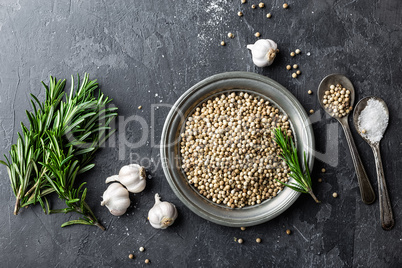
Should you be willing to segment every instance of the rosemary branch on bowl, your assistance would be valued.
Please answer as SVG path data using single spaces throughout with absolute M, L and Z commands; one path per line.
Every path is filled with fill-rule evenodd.
M 37 97 L 31 94 L 33 112 L 26 112 L 30 124 L 29 129 L 21 122 L 22 134 L 18 133 L 17 143 L 11 146 L 9 159 L 6 155 L 6 161 L 0 161 L 0 163 L 6 165 L 12 188 L 16 198 L 14 214 L 18 214 L 20 208 L 39 202 L 45 213 L 65 212 L 65 213 L 74 211 L 82 215 L 82 219 L 70 221 L 62 225 L 81 224 L 95 225 L 104 230 L 85 201 L 87 190 L 84 182 L 77 188 L 75 184 L 75 179 L 78 174 L 83 173 L 94 167 L 91 162 L 95 153 L 115 131 L 110 128 L 111 121 L 117 116 L 116 107 L 107 107 L 111 100 L 104 96 L 101 91 L 95 96 L 95 90 L 99 87 L 95 80 L 89 80 L 89 75 L 85 74 L 81 84 L 79 76 L 76 89 L 72 76 L 70 94 L 64 92 L 66 81 L 50 77 L 49 85 L 42 83 L 46 90 L 45 102 L 40 102 Z M 66 202 L 67 208 L 60 210 L 51 210 L 46 196 L 54 191 Z
M 290 169 L 290 174 L 289 176 L 295 180 L 295 182 L 285 183 L 278 180 L 277 181 L 286 186 L 298 192 L 310 194 L 313 199 L 318 203 L 321 203 L 317 198 L 313 192 L 312 187 L 312 182 L 309 169 L 307 162 L 306 154 L 304 151 L 304 172 L 303 167 L 299 161 L 298 153 L 297 148 L 294 143 L 292 137 L 285 136 L 279 127 L 272 131 L 274 132 L 274 140 L 282 150 L 281 154 L 281 158 L 286 162 Z

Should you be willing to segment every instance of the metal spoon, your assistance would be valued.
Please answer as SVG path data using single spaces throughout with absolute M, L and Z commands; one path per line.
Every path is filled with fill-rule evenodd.
M 341 117 L 335 117 L 341 125 L 345 133 L 346 138 L 350 151 L 357 177 L 361 195 L 362 201 L 366 204 L 372 204 L 375 200 L 375 194 L 373 189 L 367 176 L 366 172 L 362 163 L 351 133 L 350 128 L 348 122 L 348 115 Z M 350 80 L 344 76 L 340 74 L 332 74 L 325 77 L 321 82 L 318 89 L 318 99 L 323 109 L 332 117 L 332 116 L 324 107 L 323 98 L 325 91 L 329 90 L 330 85 L 342 84 L 341 85 L 349 90 L 350 90 L 350 104 L 352 108 L 355 98 L 355 91 L 353 86 Z
M 358 119 L 362 111 L 367 105 L 368 99 L 374 99 L 380 101 L 383 105 L 386 111 L 387 119 L 389 118 L 389 111 L 387 106 L 385 102 L 381 99 L 377 97 L 366 97 L 358 102 L 354 111 L 353 118 L 354 125 L 356 129 L 362 138 L 369 144 L 373 151 L 375 160 L 377 174 L 378 186 L 379 197 L 380 211 L 381 225 L 384 230 L 389 230 L 393 228 L 394 224 L 393 214 L 385 180 L 382 162 L 380 152 L 380 141 L 376 142 L 373 142 L 367 138 L 362 134 L 362 130 L 359 126 Z M 381 133 L 382 135 L 385 133 Z

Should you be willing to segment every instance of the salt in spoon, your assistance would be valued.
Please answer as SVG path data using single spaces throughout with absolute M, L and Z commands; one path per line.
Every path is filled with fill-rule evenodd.
M 330 74 L 323 79 L 320 84 L 318 88 L 318 99 L 320 104 L 325 111 L 332 117 L 338 120 L 342 127 L 345 133 L 346 138 L 350 151 L 352 159 L 354 165 L 359 186 L 362 200 L 365 204 L 372 204 L 375 200 L 375 194 L 373 189 L 367 176 L 367 174 L 362 163 L 351 133 L 348 121 L 348 117 L 349 113 L 342 117 L 333 116 L 325 109 L 323 101 L 324 97 L 325 91 L 329 89 L 331 85 L 341 84 L 345 88 L 347 88 L 350 92 L 350 107 L 353 107 L 355 97 L 355 93 L 354 88 L 351 82 L 348 78 L 343 75 L 339 74 Z
M 366 97 L 359 101 L 354 111 L 353 118 L 354 125 L 356 129 L 360 135 L 370 146 L 372 148 L 375 160 L 377 174 L 378 186 L 379 197 L 380 211 L 381 225 L 384 230 L 391 230 L 394 225 L 394 221 L 392 209 L 389 196 L 387 189 L 383 167 L 380 152 L 380 142 L 388 124 L 383 129 L 382 133 L 377 133 L 378 137 L 374 141 L 369 138 L 369 132 L 367 135 L 363 134 L 362 129 L 359 123 L 359 117 L 367 105 L 369 100 L 372 99 L 380 102 L 383 106 L 385 110 L 384 120 L 388 123 L 389 116 L 389 112 L 388 108 L 386 104 L 381 98 L 375 97 Z

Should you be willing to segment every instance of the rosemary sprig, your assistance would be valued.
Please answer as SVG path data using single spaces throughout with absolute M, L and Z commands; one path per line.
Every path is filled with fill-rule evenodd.
M 18 134 L 17 143 L 11 146 L 10 157 L 0 163 L 6 165 L 10 180 L 16 199 L 14 214 L 18 214 L 20 208 L 39 202 L 45 213 L 74 211 L 83 215 L 82 219 L 68 222 L 62 225 L 81 224 L 95 225 L 102 228 L 85 201 L 86 192 L 85 183 L 80 185 L 77 189 L 73 187 L 76 176 L 93 168 L 94 164 L 90 163 L 95 153 L 100 147 L 114 132 L 109 126 L 111 122 L 117 115 L 115 107 L 106 107 L 111 101 L 100 92 L 95 96 L 97 85 L 96 80 L 90 81 L 86 73 L 81 84 L 79 76 L 76 90 L 72 76 L 70 95 L 64 93 L 65 80 L 60 80 L 56 82 L 56 78 L 50 77 L 49 85 L 42 83 L 46 90 L 46 99 L 42 104 L 33 94 L 31 102 L 34 112 L 26 112 L 30 123 L 29 129 L 22 124 L 22 135 Z M 55 191 L 66 203 L 68 207 L 63 210 L 50 210 L 46 196 Z
M 294 190 L 302 193 L 306 193 L 310 194 L 313 199 L 318 203 L 321 202 L 317 199 L 312 190 L 312 182 L 308 165 L 306 157 L 306 153 L 304 151 L 304 172 L 298 158 L 297 148 L 294 143 L 292 138 L 284 135 L 280 128 L 276 128 L 274 131 L 274 140 L 282 150 L 281 154 L 281 158 L 286 162 L 290 169 L 290 176 L 297 182 L 285 183 L 278 180 L 277 181 L 286 186 Z
M 84 188 L 86 182 L 84 182 L 77 188 L 74 187 L 74 183 L 77 175 L 80 170 L 79 161 L 74 159 L 75 150 L 69 150 L 66 155 L 62 149 L 63 147 L 63 140 L 56 140 L 57 135 L 48 130 L 46 134 L 50 142 L 47 148 L 45 148 L 49 157 L 47 163 L 39 163 L 46 168 L 49 172 L 45 173 L 45 177 L 48 182 L 56 192 L 58 194 L 59 198 L 66 202 L 67 208 L 56 210 L 50 210 L 47 206 L 47 213 L 59 213 L 76 212 L 84 216 L 78 220 L 73 220 L 62 224 L 62 227 L 74 224 L 96 225 L 103 230 L 105 229 L 97 220 L 94 214 L 85 201 L 87 190 L 87 188 Z

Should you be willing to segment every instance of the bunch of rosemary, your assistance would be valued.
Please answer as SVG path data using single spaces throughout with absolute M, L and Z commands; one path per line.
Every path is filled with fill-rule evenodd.
M 306 193 L 310 194 L 313 199 L 318 203 L 321 202 L 317 199 L 312 190 L 312 182 L 308 165 L 306 157 L 306 153 L 304 151 L 304 172 L 303 168 L 299 162 L 297 148 L 293 142 L 292 138 L 284 135 L 280 128 L 276 128 L 274 131 L 274 140 L 282 150 L 281 154 L 281 158 L 286 162 L 290 169 L 290 175 L 297 183 L 292 182 L 287 184 L 282 182 L 278 180 L 277 181 L 286 186 L 294 190 L 302 193 Z
M 74 80 L 72 76 L 70 94 L 65 93 L 65 80 L 56 82 L 56 78 L 50 77 L 49 85 L 42 83 L 46 90 L 46 99 L 42 104 L 33 94 L 31 102 L 34 112 L 26 112 L 30 123 L 29 129 L 21 122 L 22 134 L 18 133 L 17 143 L 11 146 L 10 157 L 0 163 L 6 165 L 13 191 L 16 197 L 14 215 L 18 214 L 20 208 L 39 202 L 45 213 L 76 212 L 82 215 L 81 219 L 65 222 L 62 227 L 73 224 L 80 224 L 95 225 L 104 230 L 85 201 L 87 190 L 85 182 L 76 187 L 75 182 L 77 175 L 93 168 L 94 164 L 90 163 L 97 149 L 113 134 L 115 130 L 110 130 L 110 123 L 117 116 L 116 107 L 107 107 L 111 100 L 106 97 L 100 91 L 95 97 L 95 91 L 98 87 L 96 80 L 92 81 L 88 79 L 88 74 L 85 74 L 82 84 L 78 75 L 78 87 L 74 90 Z M 46 196 L 54 191 L 67 205 L 66 209 L 51 210 Z

